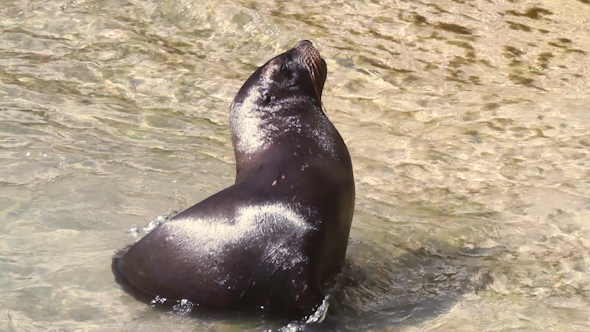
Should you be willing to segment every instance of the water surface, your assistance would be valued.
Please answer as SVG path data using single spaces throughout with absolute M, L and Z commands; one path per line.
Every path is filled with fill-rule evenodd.
M 553 1 L 358 1 L 36 0 L 3 0 L 0 11 L 0 331 L 258 331 L 283 325 L 257 317 L 221 317 L 156 310 L 136 301 L 116 286 L 110 271 L 111 253 L 134 240 L 125 230 L 139 226 L 164 213 L 186 208 L 234 182 L 234 163 L 228 125 L 229 104 L 245 79 L 261 64 L 304 39 L 311 39 L 329 64 L 323 101 L 329 116 L 346 141 L 353 159 L 357 189 L 357 202 L 348 255 L 349 263 L 334 296 L 332 322 L 339 331 L 590 331 L 590 57 L 590 3 L 585 0 Z

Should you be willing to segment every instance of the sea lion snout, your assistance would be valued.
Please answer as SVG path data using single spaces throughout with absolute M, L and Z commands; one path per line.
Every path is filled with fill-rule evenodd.
M 326 62 L 322 58 L 318 50 L 313 45 L 311 41 L 307 40 L 302 40 L 291 49 L 295 52 L 294 57 L 305 66 L 310 74 L 318 99 L 320 102 L 324 84 L 327 76 L 327 67 Z

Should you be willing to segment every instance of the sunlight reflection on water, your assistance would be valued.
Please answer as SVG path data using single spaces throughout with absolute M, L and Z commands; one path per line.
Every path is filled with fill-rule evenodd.
M 124 230 L 151 231 L 167 211 L 183 209 L 232 184 L 235 170 L 228 126 L 228 107 L 239 87 L 255 68 L 302 39 L 311 39 L 327 61 L 328 74 L 323 101 L 328 114 L 346 141 L 353 159 L 357 189 L 357 204 L 346 268 L 329 306 L 335 330 L 362 331 L 588 330 L 589 326 L 590 170 L 590 122 L 587 115 L 589 100 L 590 5 L 585 1 L 457 2 L 260 1 L 126 0 L 2 1 L 0 8 L 0 228 L 0 327 L 9 331 L 53 330 L 118 331 L 200 330 L 233 331 L 286 328 L 286 324 L 242 317 L 208 317 L 176 315 L 146 307 L 121 291 L 109 271 L 112 252 L 134 241 Z

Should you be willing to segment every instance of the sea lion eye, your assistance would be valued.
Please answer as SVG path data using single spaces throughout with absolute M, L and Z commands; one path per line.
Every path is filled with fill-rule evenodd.
M 286 74 L 290 73 L 289 72 L 289 68 L 286 63 L 283 63 L 280 68 L 281 73 Z
M 268 92 L 264 92 L 262 96 L 263 99 L 265 103 L 270 103 L 272 101 L 272 97 Z

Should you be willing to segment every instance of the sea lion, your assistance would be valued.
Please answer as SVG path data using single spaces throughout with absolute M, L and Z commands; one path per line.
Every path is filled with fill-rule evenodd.
M 351 160 L 345 143 L 322 109 L 321 96 L 327 73 L 326 64 L 310 41 L 304 40 L 288 51 L 273 58 L 255 71 L 240 89 L 230 107 L 230 126 L 236 161 L 236 180 L 234 184 L 180 213 L 113 258 L 113 271 L 136 289 L 148 294 L 174 300 L 186 299 L 201 306 L 228 308 L 261 308 L 284 315 L 303 317 L 311 314 L 323 302 L 325 283 L 341 269 L 344 261 L 354 209 L 355 190 Z

